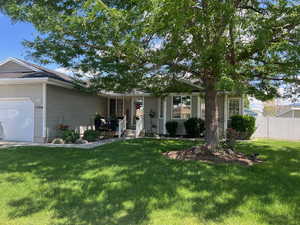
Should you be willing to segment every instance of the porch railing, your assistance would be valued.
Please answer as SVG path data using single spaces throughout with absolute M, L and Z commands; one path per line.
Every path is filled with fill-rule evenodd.
M 141 133 L 144 129 L 144 119 L 145 118 L 141 117 L 137 120 L 136 121 L 136 133 L 135 131 L 136 138 L 140 136 Z
M 124 117 L 121 121 L 121 119 L 119 120 L 118 133 L 118 137 L 120 138 L 124 133 L 127 128 L 126 129 L 127 119 L 125 115 Z

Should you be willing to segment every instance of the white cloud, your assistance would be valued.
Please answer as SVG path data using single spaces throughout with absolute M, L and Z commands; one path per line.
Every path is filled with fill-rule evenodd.
M 73 73 L 73 71 L 67 68 L 61 67 L 56 69 L 55 70 L 55 71 L 68 75 L 70 75 L 70 77 Z

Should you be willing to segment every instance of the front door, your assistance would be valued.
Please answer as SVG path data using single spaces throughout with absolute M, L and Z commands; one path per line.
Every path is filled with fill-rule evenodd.
M 116 99 L 110 99 L 110 117 L 116 117 Z

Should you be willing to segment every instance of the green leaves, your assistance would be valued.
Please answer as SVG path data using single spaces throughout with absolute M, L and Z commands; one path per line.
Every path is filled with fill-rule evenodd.
M 101 88 L 122 90 L 142 86 L 153 87 L 154 93 L 162 93 L 168 86 L 168 82 L 156 82 L 160 80 L 166 81 L 185 79 L 200 82 L 204 88 L 208 81 L 214 80 L 214 86 L 222 90 L 246 90 L 262 98 L 276 95 L 275 90 L 279 82 L 295 82 L 295 76 L 300 72 L 300 7 L 296 0 L 264 1 L 253 0 L 229 1 L 153 0 L 149 1 L 127 0 L 79 0 L 75 1 L 67 0 L 39 1 L 25 0 L 20 1 L 8 0 L 1 4 L 3 10 L 14 19 L 31 22 L 42 35 L 32 42 L 25 42 L 31 51 L 31 55 L 44 62 L 54 61 L 59 64 L 77 69 L 78 71 L 89 72 L 91 81 L 96 83 L 96 87 L 101 82 Z

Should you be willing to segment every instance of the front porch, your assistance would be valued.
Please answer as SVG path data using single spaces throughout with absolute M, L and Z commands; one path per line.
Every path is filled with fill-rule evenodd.
M 199 92 L 194 92 L 192 93 L 172 93 L 167 96 L 163 97 L 152 96 L 146 93 L 136 93 L 113 95 L 106 96 L 107 100 L 107 114 L 106 118 L 109 120 L 116 120 L 118 125 L 116 131 L 118 136 L 121 137 L 128 135 L 132 137 L 138 137 L 142 134 L 153 136 L 155 134 L 162 136 L 167 136 L 166 123 L 172 120 L 178 122 L 177 136 L 182 136 L 183 138 L 186 134 L 184 123 L 188 118 L 200 118 L 205 120 L 205 104 L 204 99 Z M 224 136 L 227 128 L 229 119 L 233 115 L 243 115 L 244 108 L 243 97 L 231 96 L 225 93 L 220 93 L 218 96 L 218 106 L 219 134 Z
M 107 97 L 107 114 L 106 121 L 117 121 L 117 125 L 114 129 L 119 138 L 127 136 L 132 137 L 139 137 L 144 129 L 144 100 L 145 100 L 144 96 L 134 95 L 123 95 L 119 95 L 111 96 Z

